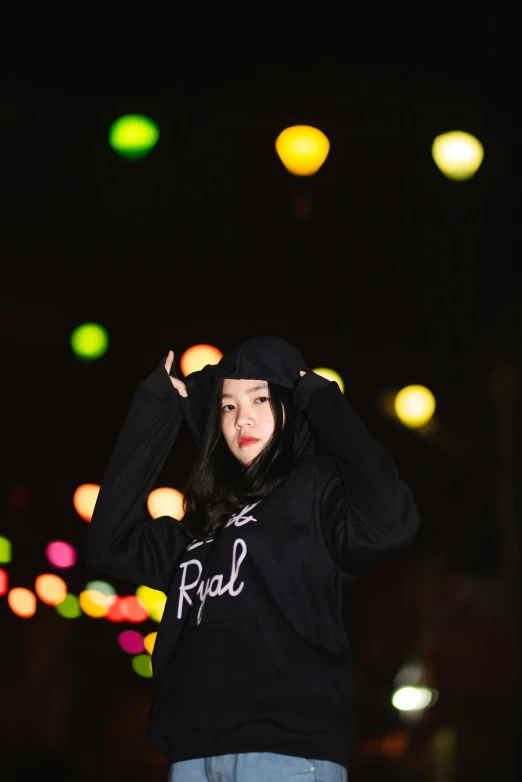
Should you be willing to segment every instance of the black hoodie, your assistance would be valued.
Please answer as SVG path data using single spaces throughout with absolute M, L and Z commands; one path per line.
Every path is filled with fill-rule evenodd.
M 348 751 L 354 734 L 354 716 L 350 703 L 355 683 L 350 647 L 342 623 L 342 587 L 387 559 L 410 548 L 420 524 L 410 489 L 400 478 L 389 452 L 372 436 L 337 385 L 312 372 L 298 350 L 283 339 L 269 336 L 253 338 L 229 351 L 215 367 L 210 365 L 185 377 L 188 398 L 181 397 L 169 379 L 163 357 L 148 379 L 139 383 L 105 471 L 87 537 L 84 561 L 96 570 L 165 592 L 167 599 L 152 655 L 153 695 L 146 736 L 171 762 L 231 753 L 270 752 L 326 760 L 348 766 Z M 150 520 L 143 507 L 175 441 L 184 414 L 199 445 L 214 377 L 267 380 L 293 390 L 294 405 L 305 413 L 296 446 L 296 465 L 275 494 L 231 514 L 219 535 L 205 542 L 191 540 L 182 521 L 166 516 Z M 314 454 L 316 435 L 328 445 L 332 456 Z

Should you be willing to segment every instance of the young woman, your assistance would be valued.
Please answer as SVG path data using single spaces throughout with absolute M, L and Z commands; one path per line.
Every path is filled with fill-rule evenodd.
M 176 374 L 172 350 L 137 388 L 105 472 L 86 541 L 86 564 L 117 577 L 163 591 L 168 597 L 152 655 L 154 689 L 147 732 L 150 742 L 169 757 L 169 780 L 176 782 L 247 782 L 312 779 L 328 782 L 348 780 L 348 754 L 355 727 L 350 701 L 355 683 L 349 643 L 342 625 L 342 588 L 389 557 L 410 548 L 419 527 L 419 517 L 410 490 L 400 478 L 389 452 L 372 436 L 336 384 L 313 373 L 298 350 L 280 337 L 255 337 L 227 352 L 218 364 L 188 375 L 184 382 Z M 148 521 L 143 508 L 175 440 L 184 415 L 197 443 L 197 454 L 184 490 L 186 511 L 181 521 L 165 516 Z M 316 437 L 325 441 L 332 455 L 315 455 Z

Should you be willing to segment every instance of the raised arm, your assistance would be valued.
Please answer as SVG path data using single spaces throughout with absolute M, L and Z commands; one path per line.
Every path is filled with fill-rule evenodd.
M 137 584 L 143 584 L 165 592 L 171 575 L 189 540 L 181 522 L 167 515 L 148 521 L 143 506 L 165 462 L 178 433 L 182 418 L 179 394 L 170 379 L 170 365 L 166 369 L 166 359 L 162 359 L 153 373 L 136 388 L 131 404 L 105 470 L 93 515 L 89 526 L 83 560 L 90 567 Z
M 393 460 L 386 448 L 372 435 L 334 381 L 329 381 L 309 371 L 298 382 L 294 391 L 294 403 L 298 409 L 305 411 L 314 429 L 332 450 L 338 470 L 324 485 L 321 507 L 321 521 L 326 541 L 336 562 L 346 575 L 345 584 L 386 559 L 408 548 L 416 536 L 420 524 L 418 512 L 409 487 L 400 478 Z

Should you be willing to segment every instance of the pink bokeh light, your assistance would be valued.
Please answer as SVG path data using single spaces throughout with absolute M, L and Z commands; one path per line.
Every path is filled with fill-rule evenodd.
M 135 654 L 142 653 L 145 649 L 143 636 L 139 632 L 132 630 L 126 630 L 118 634 L 118 642 L 121 648 L 126 652 L 130 654 Z
M 77 558 L 76 551 L 72 545 L 64 541 L 55 540 L 48 543 L 45 550 L 46 557 L 50 564 L 57 568 L 64 569 L 71 568 L 76 564 Z

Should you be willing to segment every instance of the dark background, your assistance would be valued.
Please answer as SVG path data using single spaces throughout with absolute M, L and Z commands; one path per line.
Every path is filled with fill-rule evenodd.
M 520 717 L 517 614 L 519 509 L 518 380 L 522 331 L 518 239 L 517 60 L 508 18 L 460 19 L 454 9 L 434 9 L 433 18 L 383 16 L 370 8 L 367 18 L 299 9 L 290 20 L 249 8 L 243 16 L 159 17 L 152 12 L 135 27 L 120 20 L 69 18 L 63 37 L 35 21 L 6 42 L 1 113 L 2 282 L 0 295 L 3 371 L 4 499 L 0 532 L 14 541 L 9 585 L 33 588 L 35 575 L 47 569 L 43 553 L 47 540 L 64 536 L 82 550 L 86 528 L 71 508 L 72 493 L 79 483 L 99 482 L 134 389 L 171 347 L 178 358 L 193 344 L 206 341 L 224 350 L 252 335 L 273 332 L 296 343 L 312 366 L 327 365 L 343 375 L 346 395 L 374 433 L 388 446 L 418 503 L 423 523 L 413 551 L 355 583 L 345 594 L 345 622 L 358 666 L 357 732 L 350 780 L 517 779 Z M 151 682 L 138 680 L 114 640 L 116 628 L 85 617 L 68 623 L 42 603 L 31 621 L 12 616 L 5 597 L 0 601 L 3 764 L 11 781 L 51 773 L 55 779 L 166 779 L 166 761 L 144 739 Z M 397 669 L 419 648 L 431 665 L 440 700 L 414 725 L 404 725 L 389 702 Z M 290 177 L 274 151 L 277 134 L 290 124 L 315 124 L 331 139 L 330 155 L 317 175 L 307 180 Z M 467 636 L 437 623 L 439 594 L 466 579 L 498 597 L 492 631 L 482 619 Z M 439 427 L 435 436 L 419 436 L 382 415 L 381 393 L 412 383 L 426 384 L 436 396 Z M 485 160 L 472 181 L 447 181 L 431 159 L 432 138 L 452 128 L 474 133 L 485 146 Z M 117 117 L 130 112 L 148 114 L 160 127 L 160 142 L 147 158 L 131 162 L 118 157 L 107 144 L 108 128 Z M 99 321 L 109 331 L 110 349 L 98 363 L 81 364 L 68 347 L 72 330 L 83 321 Z M 451 774 L 437 776 L 433 740 L 438 729 L 456 725 L 458 739 Z M 189 433 L 183 430 L 162 474 L 162 481 L 182 488 Z M 79 562 L 67 582 L 76 595 L 95 574 Z M 312 206 L 308 218 L 299 218 L 295 206 L 304 201 Z M 131 594 L 132 586 L 121 582 L 117 591 Z M 455 609 L 454 626 L 467 624 Z

